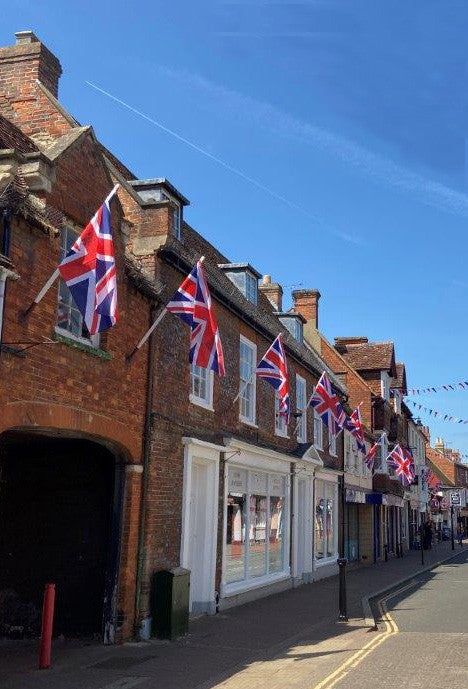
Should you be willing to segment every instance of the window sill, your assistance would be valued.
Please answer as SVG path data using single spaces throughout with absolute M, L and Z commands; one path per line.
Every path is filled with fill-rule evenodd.
M 191 394 L 190 393 L 189 398 L 190 403 L 209 411 L 214 412 L 214 410 L 213 406 L 201 398 L 199 398 Z
M 257 424 L 254 422 L 241 416 L 239 416 L 239 421 L 246 425 L 250 426 L 250 427 L 258 429 L 258 424 Z
M 289 439 L 289 434 L 288 436 L 287 432 L 284 432 L 277 429 L 275 429 L 275 434 L 277 437 L 281 437 L 284 438 Z
M 256 579 L 252 579 L 223 585 L 222 597 L 228 597 L 240 594 L 255 589 L 267 586 L 274 583 L 291 578 L 289 567 L 287 569 L 280 572 L 263 576 Z
M 112 358 L 110 353 L 95 347 L 91 344 L 86 343 L 64 334 L 56 329 L 54 335 L 54 339 L 58 342 L 62 343 L 72 348 L 85 352 L 102 359 L 109 360 Z
M 333 564 L 337 564 L 337 553 L 335 556 L 320 559 L 314 558 L 314 564 L 316 568 Z

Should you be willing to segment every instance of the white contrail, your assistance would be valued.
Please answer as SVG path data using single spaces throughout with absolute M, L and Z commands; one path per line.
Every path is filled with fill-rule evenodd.
M 461 217 L 468 217 L 468 197 L 465 193 L 433 180 L 373 151 L 342 135 L 298 118 L 273 105 L 211 81 L 200 75 L 161 66 L 157 70 L 167 77 L 210 98 L 215 107 L 219 107 L 231 114 L 234 112 L 246 122 L 267 129 L 276 136 L 295 140 L 326 152 L 330 156 L 377 184 L 383 185 L 405 194 L 413 200 Z
M 90 81 L 86 80 L 86 84 L 118 103 L 129 110 L 157 127 L 161 130 L 208 158 L 222 167 L 258 188 L 319 224 L 325 227 L 328 231 L 346 241 L 358 245 L 362 244 L 360 238 L 332 228 L 317 216 L 311 213 L 301 206 L 295 203 L 253 178 L 196 144 L 164 125 L 148 115 Z

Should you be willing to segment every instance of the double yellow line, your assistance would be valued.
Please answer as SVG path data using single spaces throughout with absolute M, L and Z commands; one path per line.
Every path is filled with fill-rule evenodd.
M 362 662 L 368 655 L 382 644 L 389 638 L 398 633 L 398 627 L 388 611 L 387 606 L 387 601 L 410 588 L 414 586 L 415 582 L 413 581 L 408 584 L 390 593 L 386 596 L 380 599 L 377 604 L 381 619 L 385 627 L 384 631 L 379 633 L 369 642 L 340 665 L 334 672 L 330 674 L 323 680 L 313 687 L 313 689 L 331 689 L 336 686 L 339 682 Z

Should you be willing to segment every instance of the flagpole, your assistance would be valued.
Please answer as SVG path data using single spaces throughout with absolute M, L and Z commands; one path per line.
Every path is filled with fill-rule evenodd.
M 28 308 L 22 313 L 23 317 L 28 316 L 31 311 L 37 306 L 52 286 L 60 274 L 58 267 L 53 273 L 48 280 L 44 285 Z M 120 185 L 116 184 L 106 198 L 104 202 L 107 206 L 115 194 Z
M 234 405 L 237 401 L 243 394 L 247 388 L 248 385 L 252 383 L 255 378 L 256 372 L 254 371 L 251 376 L 248 380 L 244 381 L 243 385 L 240 387 L 239 391 L 234 399 L 232 403 Z
M 137 352 L 146 342 L 152 333 L 163 319 L 167 312 L 167 308 L 165 306 L 158 315 L 156 319 L 140 340 L 131 352 L 126 357 L 126 361 L 129 362 L 134 356 Z M 201 263 L 205 260 L 205 256 L 202 256 L 197 263 Z

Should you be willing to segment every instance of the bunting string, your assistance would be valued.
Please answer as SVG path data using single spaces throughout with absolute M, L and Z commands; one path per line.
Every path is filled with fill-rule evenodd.
M 458 381 L 460 382 L 438 386 L 432 386 L 424 388 L 418 388 L 410 389 L 407 396 L 412 397 L 417 396 L 422 394 L 435 393 L 442 391 L 456 391 L 460 389 L 468 389 L 468 381 Z
M 454 423 L 463 424 L 468 424 L 468 419 L 463 419 L 438 411 L 439 410 L 430 409 L 418 403 L 411 401 L 411 403 L 416 409 L 421 410 L 436 418 L 440 418 L 445 421 Z

